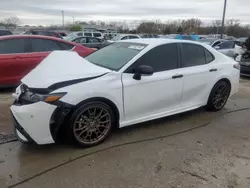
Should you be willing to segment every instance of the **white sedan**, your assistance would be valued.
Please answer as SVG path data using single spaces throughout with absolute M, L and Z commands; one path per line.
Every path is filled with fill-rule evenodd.
M 182 40 L 160 39 L 134 39 L 115 43 L 93 53 L 84 59 L 73 52 L 53 52 L 32 71 L 22 79 L 22 83 L 13 94 L 15 101 L 11 108 L 13 122 L 19 140 L 23 142 L 33 142 L 39 144 L 50 144 L 58 140 L 58 135 L 64 139 L 69 138 L 81 146 L 88 147 L 98 144 L 108 137 L 114 127 L 122 127 L 191 110 L 204 106 L 211 110 L 216 111 L 222 109 L 230 96 L 237 92 L 239 85 L 239 64 L 205 44 Z

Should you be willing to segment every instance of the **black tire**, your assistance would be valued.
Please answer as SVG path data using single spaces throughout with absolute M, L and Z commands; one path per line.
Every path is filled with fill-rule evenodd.
M 116 118 L 114 113 L 111 107 L 105 103 L 103 102 L 96 101 L 92 101 L 84 104 L 80 106 L 75 110 L 70 119 L 69 124 L 70 122 L 69 130 L 67 131 L 69 135 L 68 135 L 71 140 L 79 146 L 84 147 L 91 147 L 99 144 L 105 140 L 110 134 L 112 130 L 115 126 Z M 89 137 L 89 141 L 87 141 L 88 139 Z M 100 134 L 99 136 L 97 135 Z
M 227 81 L 223 80 L 217 82 L 213 88 L 211 92 L 207 103 L 206 108 L 211 111 L 218 111 L 222 109 L 225 105 L 226 104 L 231 91 L 231 87 L 229 83 Z

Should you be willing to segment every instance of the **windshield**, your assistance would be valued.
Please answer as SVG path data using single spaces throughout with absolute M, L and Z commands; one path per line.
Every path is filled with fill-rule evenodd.
M 133 58 L 142 50 L 147 46 L 146 44 L 134 43 L 114 43 L 93 53 L 86 57 L 87 60 L 92 63 L 102 67 L 108 68 L 108 69 L 117 71 L 120 69 Z

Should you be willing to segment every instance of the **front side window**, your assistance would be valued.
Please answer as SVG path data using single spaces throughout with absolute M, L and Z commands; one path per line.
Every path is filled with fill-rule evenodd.
M 86 57 L 87 60 L 92 63 L 102 67 L 117 71 L 119 70 L 133 58 L 139 53 L 147 46 L 146 44 L 136 43 L 117 43 L 119 42 L 112 44 L 93 53 Z
M 154 72 L 158 72 L 170 70 L 178 68 L 178 56 L 177 45 L 175 44 L 166 44 L 164 45 L 158 46 L 149 51 L 136 61 L 133 65 L 128 68 L 126 72 L 129 73 L 134 73 L 136 68 L 142 65 L 144 65 L 151 66 L 154 70 Z
M 32 49 L 33 52 L 44 52 L 57 50 L 61 50 L 60 46 L 59 45 L 56 41 L 44 39 L 31 39 Z
M 181 45 L 183 46 L 182 55 L 183 58 L 182 63 L 182 67 L 190 67 L 195 66 L 202 65 L 206 64 L 206 61 L 204 52 L 204 48 L 202 46 L 194 44 L 190 44 L 184 43 Z
M 25 50 L 25 40 L 23 39 L 9 39 L 5 40 L 0 40 L 0 54 L 12 54 L 19 53 L 23 53 L 27 52 Z
M 94 38 L 88 38 L 88 43 L 100 43 L 100 41 L 98 39 Z

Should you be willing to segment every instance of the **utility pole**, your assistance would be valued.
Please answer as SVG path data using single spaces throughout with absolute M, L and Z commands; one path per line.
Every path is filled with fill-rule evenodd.
M 62 9 L 62 25 L 64 28 L 64 11 Z
M 221 33 L 221 40 L 223 37 L 224 31 L 225 21 L 225 17 L 227 4 L 227 0 L 224 0 L 224 7 L 222 20 Z
M 73 17 L 73 26 L 75 23 L 75 17 L 73 15 L 72 19 Z

